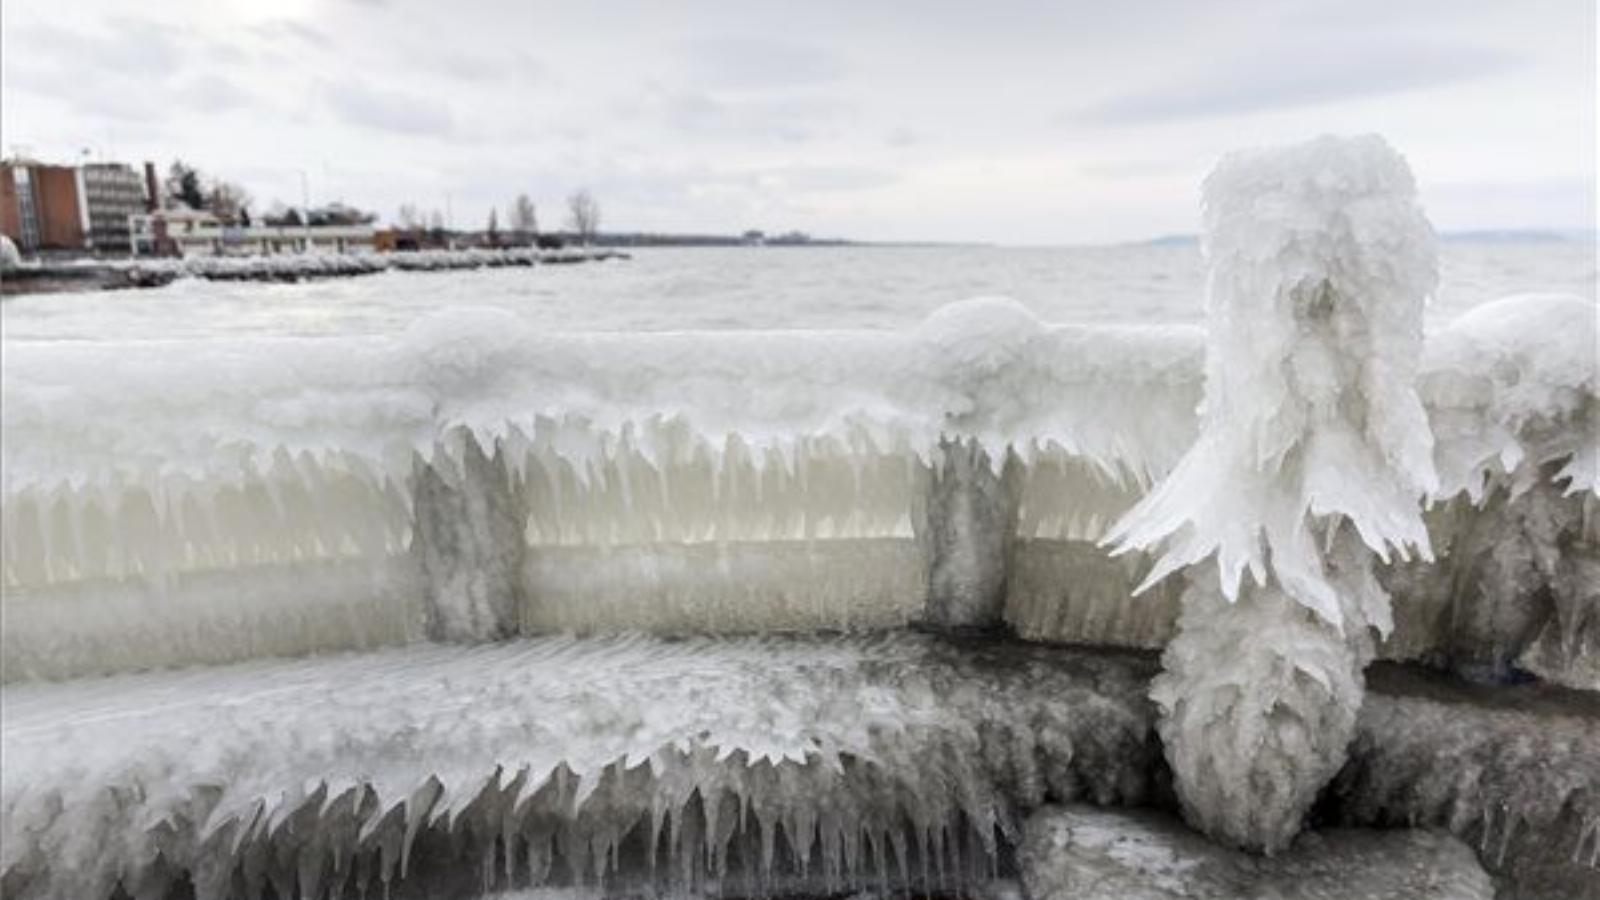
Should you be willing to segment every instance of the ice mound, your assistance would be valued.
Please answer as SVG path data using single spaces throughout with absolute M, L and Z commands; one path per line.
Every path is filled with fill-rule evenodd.
M 1162 813 L 1142 810 L 1099 810 L 1086 807 L 1044 808 L 1029 818 L 1021 858 L 1023 881 L 1031 900 L 1232 900 L 1243 897 L 1270 897 L 1279 900 L 1341 900 L 1358 896 L 1402 900 L 1487 900 L 1497 897 L 1494 882 L 1478 863 L 1470 849 L 1448 835 L 1421 830 L 1375 831 L 1345 829 L 1306 833 L 1282 856 L 1264 860 L 1219 846 L 1184 828 L 1181 822 Z
M 268 885 L 281 896 L 414 896 L 459 887 L 450 873 L 477 873 L 476 889 L 533 884 L 641 884 L 688 891 L 722 884 L 728 893 L 755 892 L 781 878 L 808 877 L 831 893 L 878 883 L 950 888 L 995 873 L 1022 812 L 1047 800 L 1149 801 L 1159 760 L 1143 690 L 1149 666 L 1143 660 L 971 643 L 953 645 L 905 633 L 872 639 L 600 640 L 545 639 L 475 647 L 421 646 L 358 655 L 5 688 L 0 879 L 10 897 L 104 898 L 119 884 L 133 896 L 157 896 L 190 881 L 197 897 L 260 896 Z

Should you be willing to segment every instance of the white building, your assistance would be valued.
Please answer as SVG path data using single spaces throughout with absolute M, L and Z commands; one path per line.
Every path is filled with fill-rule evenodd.
M 334 252 L 348 252 L 374 249 L 374 228 L 371 224 L 349 225 L 260 225 L 241 226 L 225 225 L 208 211 L 182 210 L 159 210 L 130 216 L 128 220 L 135 255 L 170 253 L 185 255 L 264 255 L 311 250 Z

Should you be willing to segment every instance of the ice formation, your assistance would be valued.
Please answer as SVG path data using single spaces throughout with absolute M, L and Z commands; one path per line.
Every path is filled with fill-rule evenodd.
M 1401 566 L 1389 580 L 1410 606 L 1395 641 L 1413 654 L 1439 659 L 1459 671 L 1479 677 L 1504 677 L 1513 667 L 1527 667 L 1566 683 L 1600 689 L 1600 404 L 1600 328 L 1595 304 L 1575 297 L 1536 295 L 1509 298 L 1477 308 L 1429 340 L 1422 380 L 1436 442 L 1441 482 L 1429 520 L 1439 564 Z
M 367 647 L 433 633 L 460 637 L 561 628 L 595 631 L 644 627 L 681 632 L 890 626 L 922 617 L 933 581 L 997 601 L 995 559 L 969 548 L 1004 537 L 968 515 L 964 491 L 992 478 L 980 468 L 1015 461 L 987 521 L 1020 520 L 1035 534 L 1090 534 L 1121 511 L 1192 440 L 1199 346 L 1192 329 L 1104 329 L 1040 324 L 1012 304 L 983 300 L 947 310 L 914 333 L 539 334 L 506 313 L 462 309 L 429 317 L 403 338 L 8 345 L 0 410 L 5 457 L 6 678 L 53 677 L 249 657 L 261 646 L 285 652 Z M 149 642 L 115 648 L 101 619 L 145 621 Z M 338 581 L 342 602 L 324 605 L 302 587 Z M 491 619 L 434 608 L 441 600 L 496 610 Z M 1049 486 L 1029 501 L 1014 498 L 1031 480 Z M 382 628 L 351 628 L 353 608 Z M 467 478 L 469 458 L 498 468 Z M 471 585 L 456 576 L 470 572 L 499 586 Z M 72 597 L 75 615 L 55 614 Z
M 477 872 L 476 889 L 546 883 L 761 893 L 795 878 L 820 895 L 877 884 L 948 890 L 993 875 L 1024 811 L 1046 800 L 1142 803 L 1153 796 L 1159 752 L 1151 736 L 1144 660 L 973 644 L 952 645 L 905 634 L 860 639 L 542 639 L 477 647 L 418 647 L 357 655 L 7 688 L 0 871 L 7 897 L 84 899 L 110 896 L 118 883 L 133 896 L 155 896 L 190 881 L 198 899 L 277 893 L 280 897 L 466 895 L 464 886 L 429 882 L 441 872 Z
M 1022 817 L 1044 803 L 1145 804 L 1162 801 L 1164 774 L 1147 683 L 1156 668 L 1147 656 L 900 634 L 877 637 L 535 639 L 474 647 L 422 645 L 366 653 L 6 688 L 0 743 L 7 769 L 0 790 L 0 890 L 13 897 L 103 898 L 117 882 L 136 897 L 192 882 L 198 896 L 260 896 L 268 884 L 281 896 L 473 896 L 489 888 L 536 883 L 732 894 L 833 893 L 884 885 L 956 890 L 1004 870 Z M 1600 713 L 1592 697 L 1546 694 L 1535 687 L 1451 689 L 1377 674 L 1351 756 L 1324 814 L 1355 825 L 1430 824 L 1469 840 L 1491 872 L 1593 884 L 1593 842 L 1600 833 Z
M 640 628 L 677 632 L 894 626 L 922 616 L 932 585 L 930 549 L 945 535 L 943 584 L 989 596 L 1003 577 L 1005 620 L 1030 638 L 1162 647 L 1176 625 L 1175 582 L 1128 602 L 1151 564 L 1137 555 L 1111 560 L 1093 546 L 1197 438 L 1203 334 L 1190 327 L 1139 329 L 1039 325 L 1012 305 L 983 301 L 953 307 L 916 332 L 541 335 L 501 312 L 461 310 L 429 317 L 403 338 L 8 344 L 0 362 L 0 438 L 4 451 L 4 678 L 54 677 L 397 643 L 423 635 L 431 578 L 415 561 L 417 479 L 448 488 L 461 470 L 466 433 L 510 474 L 506 507 L 526 516 L 516 619 L 523 630 Z M 1483 513 L 1463 485 L 1485 483 L 1479 503 L 1514 486 L 1503 459 L 1548 461 L 1510 464 L 1530 490 L 1552 468 L 1594 485 L 1578 455 L 1591 437 L 1595 391 L 1583 330 L 1595 307 L 1579 298 L 1515 298 L 1483 326 L 1471 316 L 1428 340 L 1419 388 L 1437 437 L 1438 501 L 1458 511 L 1430 516 L 1431 539 L 1446 559 L 1392 578 L 1399 629 L 1382 656 L 1435 656 L 1456 570 L 1470 557 L 1453 535 Z M 1565 529 L 1553 595 L 1560 610 L 1535 646 L 1545 670 L 1575 683 L 1600 684 L 1581 669 L 1595 616 L 1584 612 L 1583 547 L 1594 547 L 1592 514 L 1560 513 L 1591 531 Z M 1015 524 L 1015 540 L 982 527 L 944 528 L 962 508 Z M 955 564 L 980 543 L 1005 552 L 1004 571 Z M 1000 483 L 967 464 L 944 459 L 949 448 L 983 457 Z M 1593 486 L 1558 501 L 1563 510 L 1595 503 Z M 949 470 L 942 498 L 933 495 L 934 473 Z
M 1372 656 L 1372 628 L 1385 635 L 1392 627 L 1391 600 L 1372 575 L 1370 555 L 1431 556 L 1420 504 L 1437 485 L 1428 420 L 1414 385 L 1422 348 L 1422 310 L 1437 280 L 1431 231 L 1416 202 L 1414 185 L 1405 161 L 1378 137 L 1324 138 L 1286 149 L 1237 154 L 1221 162 L 1204 186 L 1207 311 L 1206 391 L 1200 438 L 1181 462 L 1109 534 L 1125 548 L 1161 548 L 1147 585 L 1181 569 L 1192 573 L 1176 635 L 1166 650 L 1166 672 L 1152 690 L 1163 711 L 1162 735 L 1186 815 L 1208 834 L 1250 848 L 1274 852 L 1288 846 L 1320 789 L 1340 769 L 1362 697 L 1361 671 Z
M 1104 810 L 1083 806 L 1043 808 L 1028 819 L 1021 853 L 1023 882 L 1030 900 L 1122 900 L 1159 897 L 1163 900 L 1230 900 L 1247 897 L 1291 900 L 1344 900 L 1361 897 L 1401 900 L 1494 900 L 1495 884 L 1466 845 L 1440 832 L 1412 830 L 1397 833 L 1349 829 L 1318 832 L 1279 858 L 1265 861 L 1209 842 L 1185 828 L 1173 817 L 1151 810 Z
M 1600 695 L 1534 684 L 1498 687 L 1452 682 L 1382 665 L 1371 672 L 1372 691 L 1362 709 L 1348 764 L 1329 792 L 1328 810 L 1340 821 L 1364 825 L 1403 825 L 1445 828 L 1475 846 L 1484 865 L 1503 879 L 1510 897 L 1600 897 Z
M 1472 841 L 1486 867 L 1521 884 L 1591 884 L 1600 842 L 1600 763 L 1591 697 L 1486 689 L 1467 704 L 1402 690 L 1362 703 L 1371 658 L 1421 659 L 1489 680 L 1539 676 L 1600 689 L 1600 493 L 1595 304 L 1575 297 L 1523 296 L 1487 306 L 1423 338 L 1419 304 L 1432 288 L 1431 243 L 1403 162 L 1376 137 L 1230 158 L 1207 183 L 1208 327 L 1052 326 L 1005 299 L 952 304 L 909 332 L 543 333 L 503 311 L 457 308 L 425 317 L 401 337 L 8 342 L 0 359 L 0 668 L 4 697 L 0 890 L 9 896 L 264 896 L 469 894 L 528 883 L 637 885 L 639 890 L 828 894 L 870 886 L 953 889 L 1008 867 L 1019 814 L 1048 801 L 1167 802 L 1169 774 L 1191 822 L 1235 844 L 1276 852 L 1288 846 L 1309 807 L 1357 824 L 1430 823 Z M 947 631 L 1004 627 L 1026 640 L 1163 649 L 1166 672 L 1151 685 L 1151 658 L 906 636 L 775 639 L 771 632 L 859 632 L 914 625 Z M 643 630 L 658 638 L 548 638 Z

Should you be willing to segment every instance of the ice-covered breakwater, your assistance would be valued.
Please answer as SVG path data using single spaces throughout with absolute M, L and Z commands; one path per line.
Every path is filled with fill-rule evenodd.
M 1151 655 L 897 633 L 874 636 L 780 636 L 703 639 L 545 637 L 485 646 L 427 646 L 7 688 L 2 737 L 8 775 L 0 787 L 0 889 L 15 897 L 145 897 L 474 897 L 489 890 L 532 885 L 583 885 L 610 895 L 825 896 L 866 888 L 960 896 L 997 876 L 1014 877 L 1012 850 L 1025 839 L 1038 844 L 1027 815 L 1049 803 L 1163 806 L 1170 788 L 1146 688 L 1158 665 Z M 1506 897 L 1590 897 L 1600 804 L 1600 709 L 1533 685 L 1462 690 L 1429 678 L 1380 671 L 1358 722 L 1354 752 L 1319 814 L 1344 826 L 1420 825 L 1440 831 L 1416 839 L 1460 859 L 1421 880 L 1446 879 L 1404 897 L 1459 899 L 1442 885 L 1487 880 L 1471 857 L 1524 890 Z M 1338 874 L 1351 892 L 1380 887 L 1415 864 L 1401 835 L 1354 836 L 1391 847 L 1370 873 L 1350 858 Z M 1193 849 L 1154 844 L 1144 856 L 1175 860 Z M 1066 874 L 1047 859 L 1033 864 L 1037 875 Z M 1297 845 L 1282 871 L 1290 873 L 1306 846 Z
M 238 256 L 225 255 L 135 259 L 83 264 L 15 266 L 5 270 L 6 294 L 54 290 L 80 290 L 96 286 L 107 289 L 162 286 L 184 276 L 217 281 L 260 281 L 293 282 L 313 279 L 351 277 L 390 271 L 440 271 L 569 264 L 629 258 L 626 253 L 612 250 L 579 249 L 543 250 L 534 248 L 435 250 L 385 253 L 298 253 Z
M 1207 326 L 1125 329 L 1045 324 L 1003 299 L 956 304 L 907 333 L 546 334 L 494 311 L 457 310 L 426 318 L 401 338 L 11 344 L 3 361 L 5 699 L 32 710 L 5 723 L 6 757 L 26 761 L 5 799 L 7 893 L 261 896 L 442 877 L 467 855 L 493 871 L 526 856 L 535 883 L 558 855 L 573 874 L 670 870 L 735 893 L 772 890 L 770 881 L 721 882 L 731 859 L 765 873 L 777 830 L 749 830 L 747 812 L 780 796 L 789 874 L 827 873 L 817 893 L 856 887 L 874 864 L 909 885 L 936 829 L 996 867 L 1014 836 L 983 810 L 1076 798 L 1086 772 L 1134 787 L 1096 799 L 1168 803 L 1219 843 L 1283 853 L 1317 808 L 1356 823 L 1428 823 L 1477 840 L 1479 861 L 1527 886 L 1589 878 L 1600 841 L 1600 770 L 1591 696 L 1568 692 L 1533 719 L 1492 715 L 1492 704 L 1365 695 L 1373 658 L 1423 659 L 1489 681 L 1527 670 L 1579 687 L 1596 687 L 1598 450 L 1594 304 L 1570 297 L 1510 297 L 1424 336 L 1420 311 L 1434 282 L 1431 237 L 1403 161 L 1378 139 L 1332 140 L 1227 161 L 1207 184 Z M 1057 717 L 962 666 L 930 687 L 880 684 L 852 662 L 836 694 L 873 738 L 760 770 L 761 733 L 825 715 L 783 694 L 820 676 L 805 659 L 860 650 L 853 638 L 808 639 L 792 679 L 771 646 L 697 638 L 685 664 L 644 676 L 672 683 L 659 695 L 619 677 L 616 700 L 645 707 L 596 719 L 571 663 L 605 665 L 592 641 L 546 666 L 547 632 L 645 630 L 674 635 L 875 630 L 907 625 L 1164 649 L 1161 673 L 1147 689 L 1096 685 Z M 635 776 L 642 748 L 592 755 L 584 748 L 658 734 L 665 721 L 740 732 L 713 752 L 690 741 Z M 1083 740 L 1111 733 L 1153 754 L 1083 758 Z M 760 684 L 724 671 L 746 645 L 781 677 Z M 133 708 L 151 732 L 114 742 L 94 729 Z M 186 740 L 189 707 L 230 723 L 211 743 Z M 1106 697 L 1127 731 L 1077 727 Z M 742 684 L 738 697 L 695 693 L 696 672 Z M 1443 778 L 1432 767 L 1446 746 L 1481 762 Z M 333 650 L 367 651 L 343 661 L 249 662 Z M 382 667 L 384 703 L 354 688 L 370 665 Z M 41 749 L 55 740 L 96 749 L 85 763 Z M 713 721 L 683 720 L 672 705 L 700 697 Z M 924 735 L 918 696 L 951 713 Z M 662 829 L 667 818 L 703 825 L 706 842 Z M 136 670 L 246 661 L 189 675 Z M 924 778 L 962 798 L 941 807 Z M 1057 685 L 1055 674 L 1029 671 L 1024 684 Z M 981 686 L 970 707 L 955 696 L 965 682 Z M 427 874 L 405 874 L 423 845 Z M 1046 652 L 1008 644 L 1018 661 Z

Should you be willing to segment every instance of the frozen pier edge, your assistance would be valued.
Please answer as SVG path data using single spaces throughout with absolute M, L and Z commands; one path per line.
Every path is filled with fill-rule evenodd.
M 0 885 L 12 897 L 107 897 L 117 883 L 131 896 L 167 897 L 190 885 L 198 898 L 281 896 L 475 896 L 479 890 L 546 884 L 740 896 L 892 887 L 955 894 L 1010 875 L 1026 815 L 1047 803 L 1166 806 L 1170 789 L 1147 689 L 1157 661 L 1144 652 L 1087 650 L 900 632 L 877 636 L 726 638 L 534 638 L 483 646 L 439 645 L 7 688 Z M 1352 755 L 1319 815 L 1342 825 L 1421 825 L 1458 834 L 1492 872 L 1523 878 L 1531 889 L 1508 896 L 1593 897 L 1595 824 L 1600 821 L 1600 700 L 1532 685 L 1463 689 L 1412 673 L 1382 671 L 1361 714 Z M 1446 873 L 1472 881 L 1476 866 Z
M 1592 695 L 1600 685 L 1600 454 L 1594 303 L 1560 296 L 1508 297 L 1424 336 L 1420 310 L 1435 281 L 1430 235 L 1403 160 L 1378 139 L 1329 140 L 1226 160 L 1207 184 L 1207 326 L 1119 328 L 1045 324 L 1010 300 L 956 303 L 909 332 L 546 334 L 503 312 L 456 308 L 421 320 L 402 338 L 6 344 L 0 392 L 5 789 L 0 873 L 8 897 L 166 896 L 186 884 L 214 896 L 321 895 L 336 886 L 426 891 L 467 869 L 476 888 L 527 881 L 486 871 L 609 873 L 674 890 L 832 892 L 874 884 L 940 885 L 919 864 L 980 876 L 1005 868 L 1020 814 L 1048 800 L 1167 805 L 1220 843 L 1277 854 L 1312 820 L 1450 828 L 1521 897 L 1600 881 L 1600 772 Z M 1365 682 L 1372 659 L 1410 660 L 1490 683 L 1533 674 L 1568 687 L 1511 712 L 1541 686 L 1418 699 Z M 1026 641 L 1164 650 L 1161 673 L 1148 655 L 1084 657 Z M 908 636 L 837 636 L 906 628 L 989 635 L 979 645 Z M 1436 765 L 1446 751 L 1482 760 L 1470 769 Z M 690 639 L 609 638 L 621 630 Z

